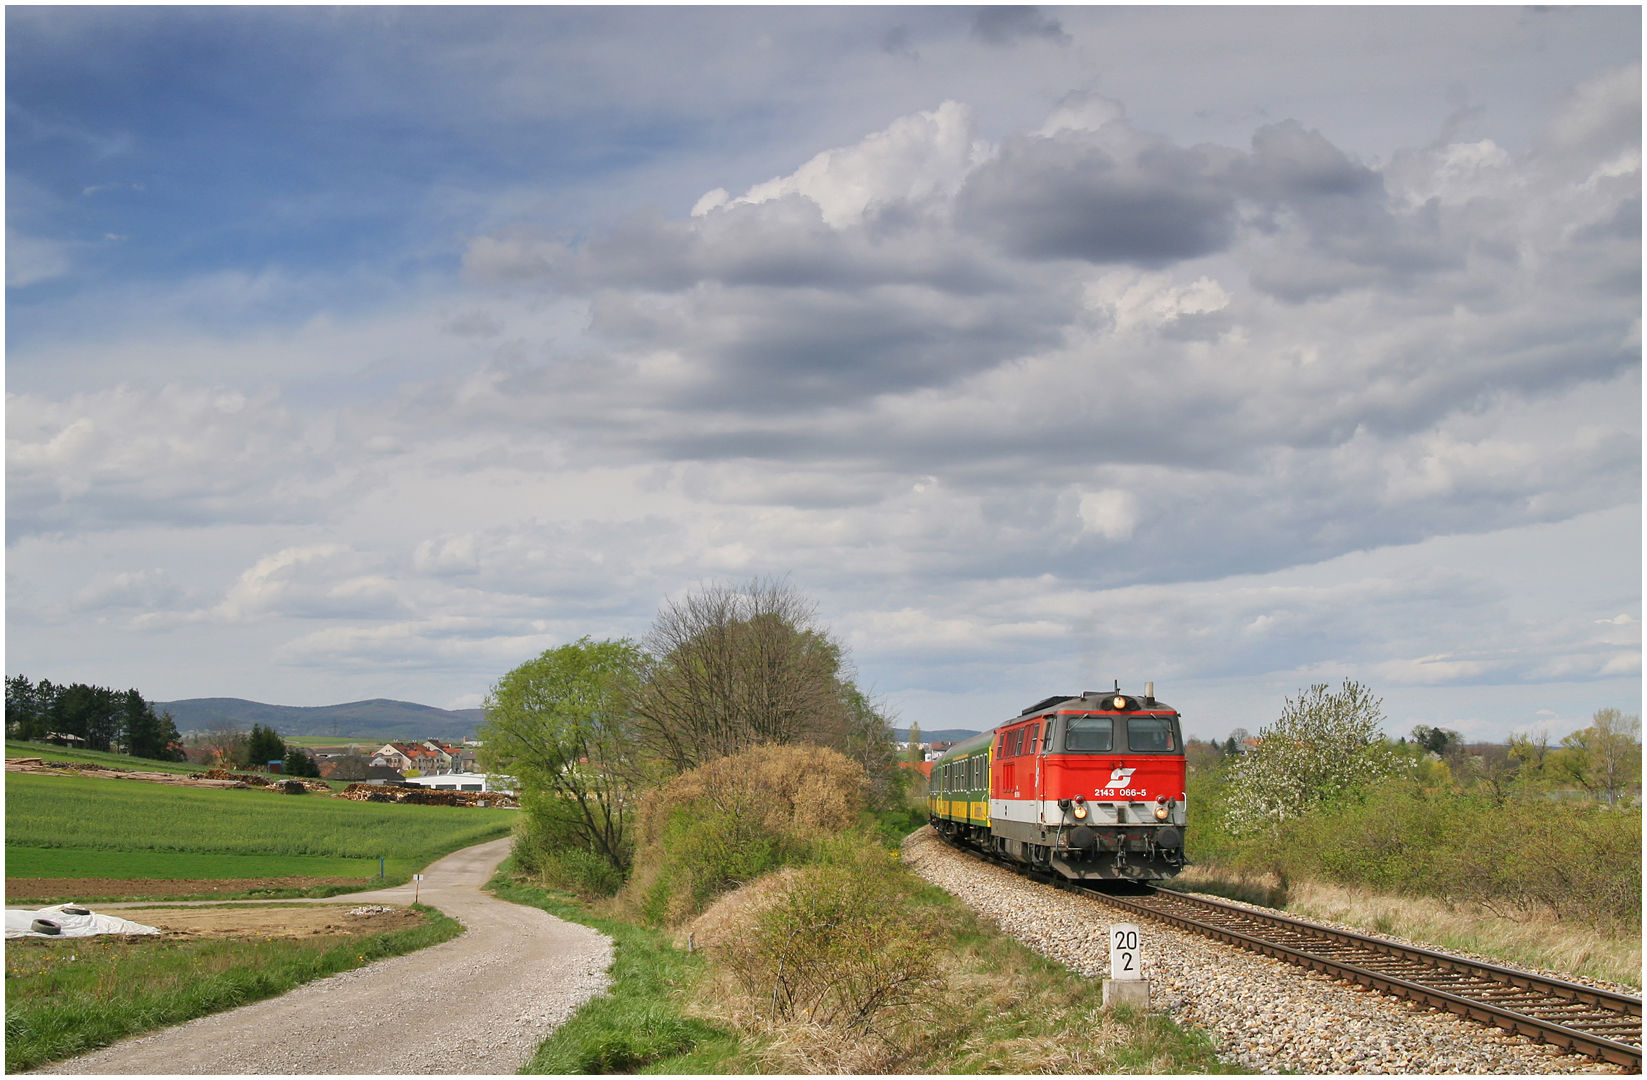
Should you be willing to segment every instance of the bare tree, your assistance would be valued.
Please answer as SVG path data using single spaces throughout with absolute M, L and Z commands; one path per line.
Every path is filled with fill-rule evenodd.
M 335 765 L 328 778 L 341 781 L 361 781 L 369 778 L 370 758 L 357 752 L 346 754 L 334 759 Z
M 815 606 L 786 583 L 757 578 L 741 586 L 715 583 L 664 604 L 643 644 L 652 658 L 630 705 L 638 739 L 649 755 L 680 771 L 757 745 L 805 742 L 836 747 L 846 739 L 853 719 L 843 688 L 848 676 L 842 650 L 817 622 Z
M 191 734 L 190 745 L 205 751 L 203 763 L 214 766 L 233 767 L 246 748 L 249 736 L 232 721 L 225 719 L 215 719 L 209 728 Z

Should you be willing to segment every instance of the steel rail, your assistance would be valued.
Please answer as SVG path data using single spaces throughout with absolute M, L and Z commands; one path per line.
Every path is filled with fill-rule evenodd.
M 1281 915 L 1271 915 L 1235 905 L 1161 890 L 1140 898 L 1116 896 L 1073 884 L 1073 891 L 1188 930 L 1397 996 L 1410 999 L 1641 1072 L 1641 999 L 1547 977 L 1335 929 Z M 1150 902 L 1168 896 L 1172 905 L 1215 911 L 1224 921 L 1223 925 Z M 1395 960 L 1400 974 L 1368 965 L 1385 957 Z M 1263 929 L 1278 929 L 1282 934 L 1265 936 Z M 1483 999 L 1498 996 L 1505 1004 Z M 1453 986 L 1426 984 L 1426 979 Z M 1229 924 L 1246 924 L 1245 931 Z
M 1638 1073 L 1642 1072 L 1641 999 L 1541 975 L 1337 929 L 1283 915 L 1260 912 L 1234 904 L 1154 888 L 1144 897 L 1115 896 L 953 843 L 939 834 L 951 847 L 1032 878 L 1212 938 L 1378 990 L 1620 1065 Z M 1150 903 L 1167 898 L 1169 904 L 1211 912 L 1226 923 L 1247 924 L 1243 930 Z M 1265 927 L 1280 934 L 1263 935 Z

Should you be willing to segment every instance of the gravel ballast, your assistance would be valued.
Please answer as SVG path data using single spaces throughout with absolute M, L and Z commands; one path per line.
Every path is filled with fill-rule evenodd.
M 1263 1072 L 1398 1074 L 1489 1073 L 1620 1073 L 1618 1067 L 1366 989 L 1164 925 L 1141 922 L 1145 974 L 1151 981 L 1152 1007 L 1164 1008 L 1176 1022 L 1205 1030 L 1224 1059 Z M 903 843 L 903 859 L 917 875 L 951 893 L 971 909 L 1035 951 L 1086 977 L 1103 978 L 1108 971 L 1108 925 L 1129 920 L 1123 912 L 1031 880 L 970 857 L 944 844 L 930 828 L 920 829 Z

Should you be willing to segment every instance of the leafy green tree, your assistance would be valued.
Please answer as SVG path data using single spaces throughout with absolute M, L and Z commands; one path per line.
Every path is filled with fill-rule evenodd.
M 626 723 L 625 701 L 632 692 L 645 658 L 628 639 L 595 641 L 587 637 L 547 652 L 507 673 L 485 698 L 486 720 L 480 730 L 480 760 L 487 770 L 517 777 L 534 827 L 552 848 L 556 843 L 596 854 L 618 873 L 628 870 L 633 844 L 628 832 L 636 798 L 637 748 Z
M 124 695 L 110 689 L 81 683 L 74 683 L 60 690 L 53 699 L 48 716 L 48 731 L 77 736 L 86 748 L 109 753 L 124 727 Z
M 1412 732 L 1413 739 L 1427 751 L 1443 758 L 1447 757 L 1450 750 L 1461 745 L 1462 737 L 1459 732 L 1425 725 L 1417 725 Z
M 1616 708 L 1605 708 L 1594 712 L 1591 725 L 1564 737 L 1562 744 L 1566 751 L 1562 756 L 1562 763 L 1572 778 L 1587 790 L 1613 803 L 1622 792 L 1640 784 L 1642 763 L 1640 715 L 1626 715 Z
M 921 749 L 921 732 L 918 723 L 912 723 L 909 730 L 907 758 L 910 763 L 918 764 L 924 761 L 924 753 Z
M 170 712 L 157 714 L 152 704 L 145 701 L 137 690 L 131 689 L 124 694 L 122 703 L 123 739 L 127 753 L 135 757 L 164 761 L 180 761 L 184 759 L 180 737 Z
M 318 778 L 320 774 L 317 763 L 300 747 L 294 745 L 288 747 L 283 764 L 283 772 L 287 775 L 295 777 L 312 778 Z
M 34 708 L 34 687 L 26 676 L 20 675 L 5 678 L 5 701 L 7 738 L 27 739 L 31 730 Z
M 277 760 L 284 760 L 287 752 L 287 747 L 274 728 L 258 724 L 254 724 L 244 749 L 245 764 L 252 767 L 266 767 L 269 762 Z
M 1395 770 L 1392 756 L 1381 738 L 1381 701 L 1365 686 L 1347 679 L 1336 693 L 1325 684 L 1315 684 L 1294 699 L 1287 699 L 1277 723 L 1260 731 L 1258 745 L 1238 758 L 1232 772 L 1228 800 L 1228 822 L 1233 833 L 1251 833 L 1298 816 L 1317 806 L 1330 803 L 1354 787 L 1387 777 Z

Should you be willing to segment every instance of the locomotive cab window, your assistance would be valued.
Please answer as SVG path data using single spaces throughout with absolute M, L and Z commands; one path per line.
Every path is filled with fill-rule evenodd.
M 1108 717 L 1082 716 L 1071 716 L 1067 725 L 1064 746 L 1065 751 L 1088 753 L 1102 753 L 1111 751 L 1113 742 L 1113 720 Z
M 1177 749 L 1171 720 L 1163 717 L 1132 717 L 1127 720 L 1128 746 L 1131 751 L 1141 753 L 1173 753 Z

